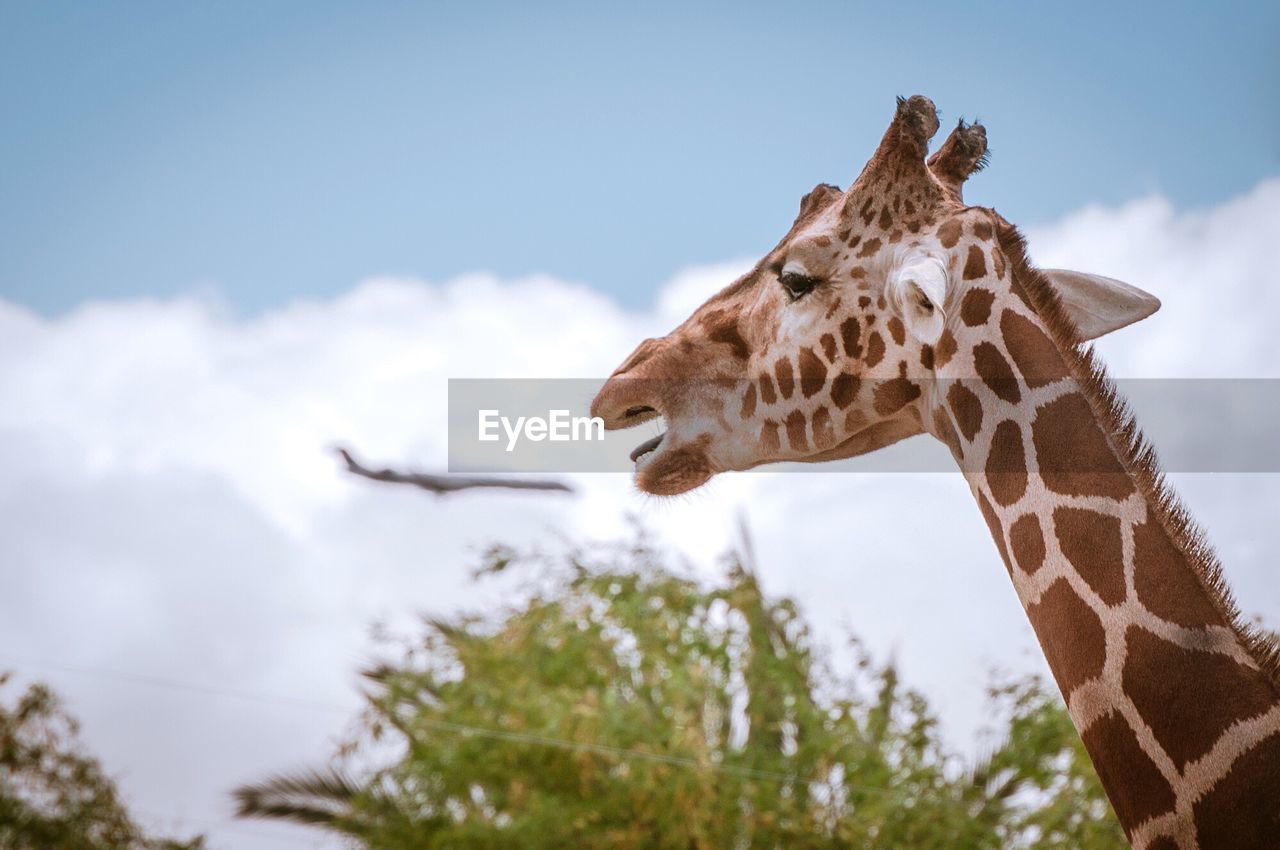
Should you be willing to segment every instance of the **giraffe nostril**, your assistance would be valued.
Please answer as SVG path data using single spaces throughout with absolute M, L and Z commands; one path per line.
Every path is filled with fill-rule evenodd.
M 648 413 L 655 413 L 657 412 L 653 407 L 645 405 L 638 405 L 627 409 L 624 414 L 624 418 L 630 418 Z

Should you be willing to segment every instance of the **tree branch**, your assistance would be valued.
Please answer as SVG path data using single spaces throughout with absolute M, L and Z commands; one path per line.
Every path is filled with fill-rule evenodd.
M 397 471 L 390 468 L 370 469 L 358 462 L 347 449 L 338 446 L 335 451 L 345 463 L 349 472 L 362 477 L 387 483 L 412 485 L 441 496 L 467 489 L 485 488 L 569 492 L 573 492 L 573 487 L 555 480 L 449 475 L 435 475 L 422 473 Z

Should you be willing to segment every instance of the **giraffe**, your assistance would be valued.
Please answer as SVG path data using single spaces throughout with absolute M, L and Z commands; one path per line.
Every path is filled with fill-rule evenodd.
M 804 196 L 792 228 L 752 270 L 714 296 L 667 336 L 643 341 L 603 385 L 591 408 L 612 430 L 663 417 L 667 430 L 634 451 L 636 485 L 652 495 L 674 495 L 698 488 L 717 473 L 779 461 L 825 461 L 863 454 L 922 433 L 944 442 L 966 479 L 1073 719 L 1130 843 L 1140 850 L 1257 850 L 1280 847 L 1280 651 L 1241 620 L 1211 550 L 1158 472 L 1154 455 L 1086 342 L 1152 314 L 1160 303 L 1147 293 L 1107 277 L 1032 267 L 1020 232 L 992 209 L 964 205 L 963 183 L 986 162 L 986 130 L 961 122 L 932 157 L 925 158 L 939 124 L 933 102 L 919 95 L 900 101 L 875 153 L 847 192 L 823 183 Z

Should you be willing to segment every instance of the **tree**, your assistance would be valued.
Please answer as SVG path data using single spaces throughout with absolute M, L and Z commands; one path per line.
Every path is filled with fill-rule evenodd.
M 424 634 L 400 661 L 368 671 L 369 705 L 360 734 L 328 769 L 270 780 L 237 791 L 241 815 L 309 823 L 379 848 L 746 848 L 1119 848 L 1128 847 L 1061 702 L 1031 679 L 992 689 L 993 710 L 1008 718 L 1006 737 L 981 764 L 967 768 L 945 748 L 924 697 L 902 686 L 892 665 L 878 665 L 855 643 L 855 673 L 836 678 L 792 601 L 768 599 L 741 558 L 730 558 L 723 583 L 709 588 L 672 570 L 642 539 L 632 544 L 568 553 L 558 564 L 545 560 L 540 589 L 496 621 L 472 617 L 428 620 Z M 505 549 L 491 550 L 479 574 L 503 570 L 517 558 Z
M 98 761 L 81 750 L 78 723 L 64 710 L 55 694 L 44 685 L 34 683 L 12 701 L 0 700 L 0 846 L 9 850 L 200 850 L 204 845 L 200 837 L 187 842 L 151 837 L 133 820 L 120 798 L 114 782 L 103 771 Z M 9 684 L 10 674 L 0 673 L 0 697 Z

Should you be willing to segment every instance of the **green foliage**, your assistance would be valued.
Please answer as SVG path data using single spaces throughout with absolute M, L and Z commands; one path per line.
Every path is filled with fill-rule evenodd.
M 200 838 L 186 843 L 148 837 L 128 813 L 113 783 L 96 760 L 80 751 L 77 723 L 62 708 L 56 696 L 47 687 L 35 683 L 13 701 L 0 700 L 0 846 L 8 850 L 198 850 L 204 846 Z M 9 675 L 0 673 L 0 696 L 9 682 Z
M 993 712 L 1009 719 L 1007 738 L 983 763 L 968 770 L 944 748 L 925 698 L 901 685 L 892 666 L 877 666 L 856 644 L 853 675 L 833 676 L 793 602 L 766 598 L 752 572 L 733 559 L 721 584 L 708 588 L 665 567 L 659 555 L 642 542 L 572 554 L 549 570 L 526 603 L 494 622 L 473 618 L 428 621 L 424 635 L 401 662 L 368 672 L 371 688 L 363 736 L 340 755 L 341 768 L 269 781 L 238 791 L 241 814 L 310 823 L 354 838 L 370 848 L 747 848 L 1117 848 L 1128 847 L 1061 703 L 1031 680 L 992 689 Z M 497 547 L 478 574 L 509 568 L 518 555 Z

